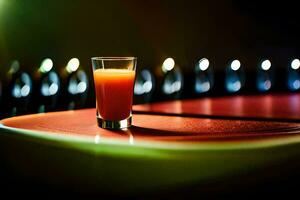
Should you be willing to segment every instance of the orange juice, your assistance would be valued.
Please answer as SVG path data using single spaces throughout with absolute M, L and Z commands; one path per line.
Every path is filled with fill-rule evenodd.
M 131 114 L 132 104 L 134 83 L 135 77 L 135 71 L 131 70 L 123 69 L 98 69 L 93 72 L 94 74 L 94 78 L 96 98 L 96 102 L 98 113 L 102 119 L 113 121 L 117 121 L 127 119 Z

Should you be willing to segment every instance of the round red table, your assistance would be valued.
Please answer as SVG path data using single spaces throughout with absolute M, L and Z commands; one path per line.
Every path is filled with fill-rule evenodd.
M 174 191 L 181 188 L 203 185 L 212 181 L 225 181 L 241 177 L 244 182 L 255 175 L 257 180 L 270 179 L 278 179 L 278 174 L 292 173 L 300 154 L 300 123 L 265 121 L 198 118 L 199 117 L 133 114 L 133 127 L 123 131 L 114 131 L 97 128 L 94 108 L 85 110 L 68 111 L 29 115 L 5 119 L 1 121 L 0 136 L 1 160 L 6 163 L 11 172 L 26 178 L 30 177 L 38 181 L 64 188 L 70 188 L 87 192 L 125 195 L 154 193 L 166 190 Z

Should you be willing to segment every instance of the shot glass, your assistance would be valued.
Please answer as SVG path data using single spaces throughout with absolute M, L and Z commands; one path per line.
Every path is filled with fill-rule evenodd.
M 133 93 L 135 78 L 136 63 L 137 59 L 136 57 L 91 57 L 92 62 L 94 82 L 95 87 L 96 105 L 96 109 L 97 111 L 96 116 L 99 127 L 109 129 L 124 129 L 130 127 L 132 123 L 132 109 Z

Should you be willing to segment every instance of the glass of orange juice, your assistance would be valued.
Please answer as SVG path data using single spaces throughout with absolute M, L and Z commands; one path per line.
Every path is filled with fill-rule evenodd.
M 132 113 L 133 91 L 135 79 L 135 74 L 137 57 L 92 57 L 92 62 L 94 82 L 95 87 L 97 118 L 98 126 L 102 128 L 113 129 L 125 129 L 131 126 L 132 122 Z

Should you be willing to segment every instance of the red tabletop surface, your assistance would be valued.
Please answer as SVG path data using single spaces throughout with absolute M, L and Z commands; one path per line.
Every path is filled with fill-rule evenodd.
M 136 114 L 133 115 L 133 124 L 135 125 L 128 130 L 120 131 L 114 131 L 98 128 L 96 122 L 95 113 L 95 109 L 83 109 L 85 110 L 68 111 L 29 115 L 5 119 L 0 122 L 5 126 L 24 129 L 34 131 L 43 131 L 52 134 L 56 134 L 74 136 L 95 137 L 102 138 L 114 138 L 138 141 L 144 140 L 157 141 L 179 142 L 224 141 L 236 141 L 280 137 L 288 135 L 294 135 L 300 133 L 300 123 L 275 122 L 265 121 L 241 120 L 211 119 L 173 116 L 167 116 Z
M 181 100 L 157 103 L 146 105 L 135 105 L 133 110 L 137 113 L 151 113 L 175 115 L 179 115 L 209 117 L 237 118 L 260 119 L 288 120 L 295 121 L 300 121 L 300 94 L 273 94 L 271 95 L 236 96 L 209 98 L 204 98 L 189 100 Z
M 103 139 L 124 140 L 129 148 L 131 144 L 145 148 L 153 148 L 151 152 L 158 150 L 154 148 L 163 148 L 164 154 L 173 155 L 172 160 L 157 156 L 157 159 L 133 159 L 127 150 L 123 158 L 111 156 L 109 160 L 107 155 L 97 157 L 96 148 L 92 148 L 92 158 L 80 153 L 76 150 L 74 155 L 71 151 L 59 151 L 55 148 L 41 148 L 48 143 L 42 140 L 42 146 L 30 145 L 27 139 L 17 144 L 15 139 L 10 143 L 2 145 L 9 156 L 9 161 L 13 161 L 12 169 L 17 168 L 23 173 L 34 174 L 42 180 L 47 176 L 50 183 L 60 182 L 65 175 L 65 185 L 82 189 L 86 185 L 95 187 L 95 192 L 107 187 L 114 193 L 119 187 L 121 192 L 138 191 L 146 186 L 156 191 L 156 186 L 174 186 L 174 179 L 179 185 L 201 183 L 233 175 L 239 175 L 247 171 L 251 172 L 255 167 L 268 170 L 253 176 L 255 180 L 260 177 L 267 179 L 273 175 L 285 177 L 279 168 L 292 172 L 298 171 L 299 146 L 293 144 L 299 144 L 300 123 L 294 121 L 290 122 L 246 119 L 244 118 L 299 119 L 299 95 L 294 95 L 275 95 L 240 97 L 231 97 L 178 101 L 135 106 L 135 110 L 145 113 L 133 113 L 133 125 L 130 129 L 121 131 L 114 131 L 98 128 L 96 121 L 96 109 L 89 109 L 28 115 L 4 119 L 0 123 L 1 129 L 5 134 L 20 135 L 43 135 L 75 137 L 87 137 L 97 144 Z M 195 146 L 201 150 L 207 143 L 211 144 L 210 153 L 198 151 L 192 156 L 193 151 L 184 151 L 191 146 Z M 176 148 L 183 148 L 184 152 L 165 151 L 169 144 L 175 144 Z M 267 147 L 273 144 L 278 147 L 288 144 L 285 149 L 280 148 L 261 148 L 258 144 L 262 144 Z M 203 118 L 208 115 L 219 116 L 224 116 L 224 118 Z M 243 146 L 237 151 L 227 151 L 235 146 Z M 240 119 L 230 119 L 226 116 L 245 117 Z M 107 148 L 102 151 L 113 151 L 115 146 Z M 223 146 L 229 147 L 223 151 L 214 151 L 223 148 Z M 241 177 L 237 184 L 241 184 L 245 179 Z M 123 152 L 125 148 L 121 148 L 117 153 Z M 101 149 L 105 146 L 93 145 Z M 74 148 L 71 144 L 66 148 Z M 81 173 L 83 169 L 87 169 L 85 173 Z M 143 151 L 143 157 L 148 155 Z M 163 114 L 152 115 L 156 112 Z M 22 147 L 19 152 L 17 147 Z M 264 177 L 269 172 L 270 176 Z M 51 137 L 60 139 L 63 137 Z M 250 152 L 244 148 L 250 148 Z M 148 146 L 142 144 L 153 144 Z

